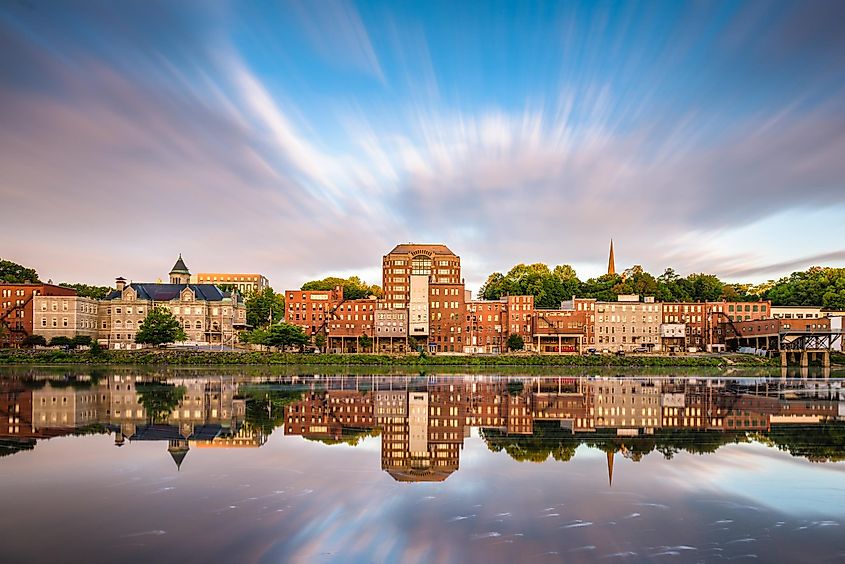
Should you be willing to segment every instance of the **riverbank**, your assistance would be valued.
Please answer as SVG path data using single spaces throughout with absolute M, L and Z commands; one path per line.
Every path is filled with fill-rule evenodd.
M 516 355 L 466 356 L 436 355 L 310 354 L 263 352 L 182 351 L 178 350 L 105 351 L 93 353 L 88 351 L 31 350 L 2 350 L 0 354 L 0 365 L 98 364 L 125 365 L 175 365 L 198 366 L 241 365 L 356 365 L 379 366 L 581 366 L 646 367 L 779 367 L 779 359 L 737 354 L 696 356 L 635 355 L 629 356 L 601 355 L 594 356 Z

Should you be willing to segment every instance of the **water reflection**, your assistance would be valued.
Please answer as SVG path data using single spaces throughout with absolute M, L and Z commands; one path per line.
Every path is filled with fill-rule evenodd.
M 669 459 L 679 452 L 711 453 L 727 444 L 756 441 L 816 462 L 845 460 L 845 391 L 836 379 L 648 377 L 631 378 L 469 375 L 386 375 L 253 377 L 236 375 L 174 376 L 90 371 L 71 374 L 36 373 L 0 379 L 0 456 L 34 449 L 39 441 L 65 435 L 112 434 L 117 447 L 148 441 L 160 442 L 178 471 L 194 449 L 260 448 L 274 431 L 323 443 L 356 445 L 367 436 L 380 436 L 381 468 L 398 482 L 442 482 L 459 469 L 464 442 L 474 427 L 490 452 L 505 452 L 516 461 L 570 461 L 581 444 L 606 454 L 608 485 L 612 485 L 615 456 L 637 461 L 652 452 Z

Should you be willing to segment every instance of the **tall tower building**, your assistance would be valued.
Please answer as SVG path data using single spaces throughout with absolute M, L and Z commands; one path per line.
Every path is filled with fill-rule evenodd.
M 608 269 L 607 274 L 616 274 L 615 266 L 614 251 L 613 245 L 613 241 L 611 238 L 610 245 L 609 258 L 608 265 Z
M 460 266 L 460 258 L 444 245 L 419 244 L 409 243 L 398 245 L 383 257 L 383 281 L 384 301 L 389 309 L 402 309 L 408 311 L 409 336 L 415 337 L 430 335 L 430 324 L 429 309 L 433 296 L 438 296 L 434 300 L 437 304 L 445 303 L 448 298 L 450 304 L 456 303 L 454 296 L 459 294 L 463 298 L 463 288 L 444 287 L 448 285 L 462 286 Z

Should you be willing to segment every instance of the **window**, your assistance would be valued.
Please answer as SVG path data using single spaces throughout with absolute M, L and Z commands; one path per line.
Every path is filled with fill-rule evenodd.
M 431 260 L 428 256 L 424 255 L 417 255 L 412 258 L 411 265 L 411 274 L 418 275 L 427 275 L 431 274 Z

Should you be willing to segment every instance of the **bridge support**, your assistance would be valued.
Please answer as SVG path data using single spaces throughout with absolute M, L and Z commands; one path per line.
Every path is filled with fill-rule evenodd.
M 800 356 L 800 366 L 801 368 L 805 368 L 809 366 L 809 356 L 807 351 L 805 350 L 806 351 L 801 351 Z
M 822 366 L 823 368 L 827 368 L 829 369 L 831 365 L 830 356 L 830 352 L 828 351 L 822 351 Z
M 780 363 L 782 368 L 785 369 L 788 365 L 788 355 L 789 353 L 785 350 L 781 350 L 780 353 Z

